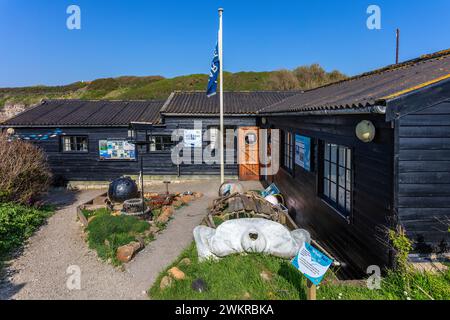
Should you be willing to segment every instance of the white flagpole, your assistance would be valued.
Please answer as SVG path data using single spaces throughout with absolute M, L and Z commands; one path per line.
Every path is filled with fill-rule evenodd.
M 221 183 L 223 184 L 225 179 L 224 175 L 224 133 L 225 135 L 224 128 L 224 113 L 223 90 L 223 49 L 222 26 L 222 22 L 223 8 L 219 8 L 219 25 L 218 46 L 219 52 L 220 74 L 220 163 L 221 167 L 220 171 L 221 175 Z

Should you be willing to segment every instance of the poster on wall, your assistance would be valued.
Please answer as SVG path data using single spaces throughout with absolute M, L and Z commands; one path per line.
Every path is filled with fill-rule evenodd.
M 303 168 L 308 171 L 311 171 L 310 159 L 311 155 L 311 139 L 308 137 L 303 136 L 299 135 L 295 135 L 295 163 L 299 166 Z
M 202 130 L 198 129 L 195 129 L 191 130 L 184 130 L 184 147 L 201 148 L 202 146 Z
M 130 143 L 125 140 L 99 140 L 99 152 L 100 160 L 135 160 L 136 156 L 135 145 Z

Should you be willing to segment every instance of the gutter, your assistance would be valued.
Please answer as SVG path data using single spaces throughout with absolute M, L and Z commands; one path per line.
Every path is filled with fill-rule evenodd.
M 214 113 L 208 114 L 192 113 L 188 114 L 184 113 L 161 113 L 162 116 L 167 117 L 216 117 L 220 115 L 218 114 L 212 114 Z M 246 113 L 248 114 L 224 114 L 224 117 L 254 117 L 259 115 L 256 113 L 250 114 Z
M 379 105 L 372 106 L 354 109 L 345 109 L 323 110 L 299 111 L 286 112 L 262 113 L 256 114 L 259 116 L 295 116 L 324 115 L 345 115 L 368 114 L 378 114 L 385 115 L 387 107 Z

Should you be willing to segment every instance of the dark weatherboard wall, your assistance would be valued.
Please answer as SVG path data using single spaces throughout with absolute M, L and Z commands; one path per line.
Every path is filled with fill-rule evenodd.
M 401 117 L 396 121 L 397 133 L 396 137 L 398 146 L 396 152 L 397 161 L 398 179 L 396 186 L 398 190 L 396 199 L 400 221 L 404 226 L 409 236 L 420 243 L 422 242 L 433 247 L 449 244 L 448 222 L 450 218 L 450 102 L 448 101 Z
M 361 276 L 366 272 L 366 268 L 371 265 L 385 266 L 392 262 L 386 234 L 387 228 L 391 226 L 393 218 L 393 149 L 394 131 L 381 115 L 347 115 L 337 116 L 268 117 L 266 126 L 312 138 L 312 172 L 308 172 L 295 164 L 293 174 L 282 168 L 277 175 L 268 179 L 267 183 L 275 182 L 286 197 L 290 213 L 299 225 L 311 231 L 314 239 L 319 239 L 324 246 L 346 265 L 341 271 L 350 276 Z M 351 148 L 353 177 L 352 209 L 348 221 L 323 200 L 320 194 L 319 177 L 321 154 L 318 147 L 321 140 Z M 355 126 L 362 120 L 371 120 L 377 129 L 375 141 L 364 144 L 355 137 Z
M 127 139 L 128 127 L 64 127 L 60 128 L 65 135 L 88 136 L 88 153 L 66 153 L 62 152 L 60 137 L 52 138 L 46 141 L 35 141 L 47 154 L 50 167 L 56 178 L 61 177 L 69 181 L 108 181 L 123 175 L 138 175 L 140 170 L 139 151 L 136 160 L 99 160 L 99 141 L 107 139 Z M 172 161 L 170 151 L 154 151 L 144 153 L 144 175 L 178 175 L 178 168 Z M 194 129 L 194 118 L 188 117 L 165 117 L 165 125 L 156 125 L 152 131 L 152 135 L 171 135 L 174 129 Z M 179 171 L 181 175 L 219 175 L 219 165 L 210 165 L 204 164 L 182 164 Z M 256 121 L 254 117 L 226 117 L 225 126 L 229 127 L 254 126 Z M 42 128 L 16 128 L 16 133 L 20 135 L 45 134 L 57 128 Z M 197 121 L 201 120 L 203 132 L 210 126 L 219 126 L 219 121 L 217 117 L 196 117 Z M 236 176 L 238 172 L 238 165 L 227 165 L 225 174 Z M 209 143 L 204 140 L 203 148 Z

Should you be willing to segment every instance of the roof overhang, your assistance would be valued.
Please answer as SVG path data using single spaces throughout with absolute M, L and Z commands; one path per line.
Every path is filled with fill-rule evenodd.
M 217 117 L 221 116 L 217 113 L 218 114 L 198 113 L 188 113 L 190 114 L 182 113 L 161 113 L 162 116 L 169 117 Z M 251 113 L 245 113 L 247 114 L 224 114 L 224 117 L 254 117 L 258 115 L 255 113 L 249 114 Z
M 272 117 L 277 116 L 309 116 L 313 115 L 317 116 L 332 115 L 345 115 L 368 114 L 380 114 L 384 115 L 386 112 L 386 106 L 380 105 L 369 106 L 365 107 L 357 108 L 333 109 L 309 110 L 302 111 L 282 112 L 262 113 L 258 113 L 258 116 L 268 116 Z

